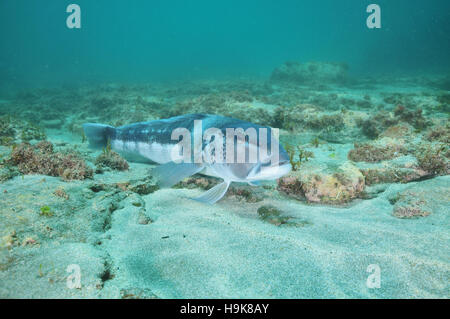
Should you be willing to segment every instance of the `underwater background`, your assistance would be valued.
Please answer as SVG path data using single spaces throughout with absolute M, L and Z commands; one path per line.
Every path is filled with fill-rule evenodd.
M 148 1 L 136 0 L 128 3 L 118 0 L 78 1 L 82 14 L 82 29 L 69 29 L 65 25 L 67 1 L 3 1 L 0 5 L 0 33 L 3 45 L 0 54 L 2 83 L 31 86 L 69 84 L 102 81 L 134 82 L 138 81 L 192 79 L 204 77 L 248 76 L 268 76 L 274 67 L 286 61 L 343 61 L 350 64 L 352 72 L 365 75 L 448 71 L 450 64 L 448 57 L 450 46 L 449 1 L 435 0 L 425 3 L 420 0 L 377 1 L 382 10 L 382 29 L 368 29 L 365 24 L 367 16 L 366 8 L 372 1 L 346 0 L 342 1 L 324 0 L 283 1 L 279 2 L 262 0 L 234 1 Z
M 450 1 L 397 0 L 209 1 L 106 0 L 86 1 L 1 0 L 0 9 L 0 298 L 448 298 L 450 294 L 450 162 Z M 262 187 L 233 183 L 225 197 L 212 207 L 190 200 L 218 183 L 217 179 L 200 175 L 191 176 L 169 189 L 160 189 L 151 172 L 154 165 L 127 161 L 109 147 L 99 151 L 89 149 L 81 124 L 89 122 L 118 126 L 190 113 L 207 113 L 227 116 L 280 129 L 280 140 L 290 156 L 293 172 Z M 66 7 L 74 2 L 81 7 L 81 29 L 68 29 Z M 366 7 L 373 2 L 381 7 L 381 29 L 368 29 Z

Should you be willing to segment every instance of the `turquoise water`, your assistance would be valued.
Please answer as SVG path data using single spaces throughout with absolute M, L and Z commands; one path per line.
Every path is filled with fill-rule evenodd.
M 74 0 L 81 10 L 81 29 L 66 27 L 68 1 L 2 0 L 0 10 L 0 298 L 448 298 L 450 294 L 450 181 L 450 2 L 446 0 L 306 1 L 164 1 Z M 289 155 L 293 170 L 284 176 L 256 186 L 233 182 L 223 198 L 211 206 L 191 200 L 219 183 L 221 179 L 197 173 L 168 188 L 160 187 L 155 169 L 159 165 L 130 159 L 109 138 L 101 149 L 90 149 L 83 123 L 102 123 L 113 127 L 186 115 L 192 113 L 215 114 L 279 129 L 281 143 Z M 366 6 L 374 2 L 381 8 L 381 28 L 368 29 Z
M 370 30 L 366 27 L 366 8 L 372 1 L 334 1 L 330 0 L 312 1 L 222 1 L 214 2 L 203 0 L 193 2 L 181 1 L 135 1 L 128 3 L 118 0 L 80 1 L 82 28 L 74 30 L 66 27 L 66 8 L 69 3 L 58 1 L 3 1 L 0 5 L 0 33 L 3 47 L 0 54 L 2 83 L 38 86 L 49 84 L 67 84 L 91 81 L 122 81 L 175 80 L 205 77 L 244 76 L 267 76 L 275 66 L 289 60 L 310 61 L 343 61 L 350 64 L 352 72 L 367 74 L 428 72 L 449 70 L 448 52 L 450 48 L 449 3 L 444 0 L 434 0 L 425 4 L 420 0 L 377 1 L 382 11 L 382 29 Z

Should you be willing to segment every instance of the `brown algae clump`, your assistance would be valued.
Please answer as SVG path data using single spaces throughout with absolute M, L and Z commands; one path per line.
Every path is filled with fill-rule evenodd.
M 125 160 L 117 153 L 110 149 L 109 144 L 108 145 L 103 151 L 96 159 L 95 163 L 98 168 L 102 169 L 106 167 L 110 168 L 114 170 L 119 170 L 121 171 L 128 170 L 129 166 L 126 160 Z
M 434 142 L 434 141 L 443 143 L 450 144 L 450 124 L 446 123 L 448 124 L 445 126 L 440 126 L 432 129 L 427 133 L 426 138 L 429 141 Z
M 427 200 L 419 193 L 408 190 L 397 194 L 389 201 L 394 205 L 393 210 L 393 215 L 398 218 L 404 219 L 408 219 L 421 217 L 425 217 L 431 214 L 431 209 Z
M 421 108 L 414 110 L 408 110 L 405 106 L 401 105 L 398 105 L 394 111 L 394 115 L 401 121 L 403 121 L 407 123 L 409 123 L 415 128 L 418 130 L 421 130 L 429 126 L 429 122 L 423 117 L 423 112 Z
M 415 154 L 420 168 L 433 175 L 446 175 L 450 173 L 450 150 L 448 144 L 441 143 L 432 144 L 424 145 L 418 148 Z
M 52 193 L 56 196 L 62 198 L 66 200 L 68 200 L 70 197 L 62 187 L 59 187 Z
M 389 144 L 382 146 L 378 146 L 368 143 L 355 143 L 354 146 L 355 148 L 348 153 L 348 159 L 357 162 L 377 162 L 385 160 L 389 160 L 402 155 L 406 153 L 405 149 L 402 145 Z
M 398 105 L 393 113 L 389 112 L 383 111 L 371 116 L 367 119 L 359 122 L 358 125 L 361 129 L 362 133 L 370 139 L 374 139 L 378 137 L 381 133 L 387 129 L 392 126 L 398 125 L 400 123 L 408 124 L 414 127 L 417 131 L 421 131 L 430 125 L 430 123 L 423 115 L 422 109 L 409 110 L 404 105 Z
M 394 167 L 384 167 L 382 168 L 361 169 L 361 172 L 364 176 L 366 185 L 369 186 L 382 183 L 406 183 L 414 181 L 419 180 L 430 174 L 424 171 L 424 170 L 413 167 L 406 167 L 402 168 Z
M 84 160 L 74 153 L 69 153 L 65 154 L 57 152 L 54 152 L 52 144 L 46 140 L 33 145 L 26 143 L 21 143 L 15 147 L 11 155 L 10 162 L 18 167 L 21 174 L 39 174 L 53 176 L 60 176 L 64 180 L 82 180 L 88 178 L 92 178 L 93 174 L 93 170 L 87 166 Z
M 17 119 L 12 117 L 8 115 L 3 115 L 5 116 L 0 116 L 0 145 L 11 146 L 19 142 L 26 142 L 32 140 L 42 140 L 46 138 L 44 131 L 39 127 L 33 124 L 26 121 Z
M 365 187 L 365 181 L 364 177 L 357 167 L 349 163 L 344 163 L 333 174 L 325 173 L 310 173 L 306 172 L 300 175 L 295 172 L 283 177 L 278 180 L 278 189 L 289 196 L 300 200 L 305 199 L 311 203 L 316 203 L 336 205 L 340 205 L 345 204 L 359 197 L 363 194 Z

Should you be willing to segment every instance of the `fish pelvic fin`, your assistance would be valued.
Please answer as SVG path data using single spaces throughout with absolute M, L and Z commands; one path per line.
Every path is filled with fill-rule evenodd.
M 114 127 L 109 125 L 93 123 L 86 123 L 82 125 L 85 135 L 88 140 L 90 148 L 97 149 L 101 149 L 107 147 L 108 141 L 111 137 L 115 131 Z
M 193 163 L 180 163 L 168 162 L 170 163 L 163 164 L 156 167 L 152 170 L 152 174 L 158 179 L 158 185 L 163 188 L 171 187 L 179 182 L 185 178 L 200 172 L 204 167 L 201 165 Z
M 229 181 L 225 181 L 215 186 L 204 193 L 200 196 L 193 199 L 195 200 L 204 203 L 212 205 L 218 201 L 224 196 L 228 189 L 231 182 Z

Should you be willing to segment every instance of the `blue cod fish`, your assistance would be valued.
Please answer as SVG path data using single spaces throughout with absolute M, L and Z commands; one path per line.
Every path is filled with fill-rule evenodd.
M 172 140 L 172 132 L 178 128 L 185 128 L 193 133 L 194 121 L 201 120 L 203 132 L 209 128 L 217 128 L 226 136 L 226 128 L 246 130 L 253 127 L 256 131 L 259 139 L 260 128 L 266 128 L 270 137 L 271 128 L 227 117 L 207 114 L 188 114 L 165 119 L 136 123 L 115 128 L 108 125 L 92 123 L 83 124 L 84 133 L 88 140 L 91 148 L 98 149 L 105 148 L 109 142 L 112 149 L 131 161 L 140 162 L 145 161 L 160 164 L 152 172 L 158 178 L 160 187 L 169 187 L 189 176 L 199 173 L 224 179 L 223 181 L 195 199 L 201 202 L 212 204 L 221 199 L 225 194 L 231 182 L 241 182 L 256 186 L 263 181 L 278 179 L 291 171 L 291 166 L 288 154 L 276 140 L 276 146 L 280 148 L 276 157 L 271 149 L 271 138 L 267 138 L 267 147 L 270 152 L 265 160 L 259 158 L 255 161 L 233 162 L 229 164 L 225 161 L 217 162 L 212 161 L 203 163 L 176 163 L 172 160 L 173 148 L 180 140 Z M 245 140 L 245 151 L 258 150 L 259 144 L 251 143 L 250 138 Z M 210 143 L 202 140 L 202 153 Z

